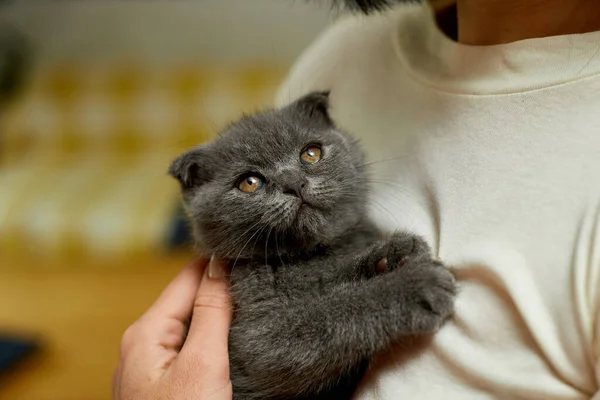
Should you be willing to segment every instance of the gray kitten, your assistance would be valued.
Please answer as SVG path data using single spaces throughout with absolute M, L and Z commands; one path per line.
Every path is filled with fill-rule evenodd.
M 407 335 L 434 333 L 452 312 L 455 284 L 452 274 L 432 257 L 426 242 L 416 236 L 400 231 L 386 238 L 367 218 L 368 179 L 365 172 L 363 155 L 354 139 L 337 129 L 328 116 L 328 93 L 311 93 L 283 109 L 267 111 L 244 118 L 228 127 L 216 141 L 195 148 L 176 159 L 168 171 L 181 183 L 183 200 L 199 245 L 206 254 L 214 254 L 228 261 L 232 269 L 230 290 L 234 307 L 234 318 L 229 335 L 229 351 L 234 399 L 349 399 L 373 356 Z

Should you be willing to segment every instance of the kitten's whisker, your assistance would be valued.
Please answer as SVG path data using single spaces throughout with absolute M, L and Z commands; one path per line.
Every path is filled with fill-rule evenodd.
M 239 235 L 239 238 L 241 238 L 252 229 L 262 222 L 263 222 L 263 218 L 260 218 L 259 220 L 252 225 L 245 231 L 243 233 Z
M 413 191 L 412 191 L 405 187 L 399 185 L 392 181 L 378 180 L 374 180 L 370 179 L 372 180 L 368 180 L 368 183 L 378 184 L 392 188 L 404 194 L 411 195 L 409 196 L 414 196 L 417 194 Z
M 272 227 L 270 228 L 265 241 L 265 265 L 267 268 L 268 264 L 268 257 L 267 259 L 268 251 L 268 244 L 270 235 L 273 229 Z
M 401 213 L 406 219 L 414 222 L 413 215 L 402 208 L 397 206 L 397 204 L 386 197 L 377 197 L 371 196 L 369 203 L 375 207 L 377 201 L 388 201 L 393 207 L 396 213 Z M 407 206 L 410 206 L 409 202 L 404 199 L 397 196 L 393 196 L 398 202 L 402 203 Z M 379 202 L 378 205 L 385 208 L 382 203 Z M 421 204 L 417 203 L 420 208 L 424 210 Z M 377 209 L 381 211 L 380 207 Z
M 375 161 L 365 163 L 356 167 L 361 168 L 368 166 L 382 163 L 387 162 L 395 161 L 409 157 L 413 156 L 413 154 L 407 154 L 396 157 Z
M 259 240 L 260 240 L 262 233 L 266 230 L 267 226 L 266 224 L 265 226 L 263 226 L 259 232 L 260 232 L 256 237 L 253 244 L 251 253 L 252 255 L 252 259 L 253 261 L 256 254 L 255 250 Z
M 231 270 L 233 271 L 233 270 L 237 264 L 238 261 L 243 251 L 247 245 L 252 239 L 255 236 L 261 232 L 263 228 L 261 228 L 251 236 L 250 237 L 246 242 L 238 254 L 235 260 Z
M 284 266 L 285 264 L 282 259 L 278 244 L 278 239 L 279 231 L 276 231 L 275 234 L 275 242 L 277 254 L 279 258 L 281 265 Z
M 254 249 L 259 238 L 261 233 L 263 232 L 266 227 L 267 226 L 264 226 L 261 228 L 250 237 L 238 255 L 231 269 L 232 272 L 236 266 L 241 253 L 242 253 L 247 244 L 252 240 L 252 238 L 256 236 L 256 240 L 254 241 L 252 253 L 252 259 L 254 255 Z
M 372 183 L 376 183 L 396 190 L 400 193 L 407 195 L 411 198 L 420 198 L 417 192 L 410 190 L 409 191 L 406 187 L 402 187 L 398 185 L 394 184 L 396 182 L 388 181 L 377 181 L 373 180 Z M 407 205 L 409 204 L 406 198 L 399 196 L 393 191 L 385 192 L 390 195 L 400 202 Z M 421 209 L 426 212 L 429 211 L 422 207 L 422 203 L 418 203 Z M 405 215 L 411 217 L 406 212 Z
M 374 194 L 370 194 L 369 198 L 371 202 L 376 201 L 375 198 L 379 201 L 386 201 L 390 203 L 393 207 L 396 213 L 400 213 L 405 216 L 409 220 L 414 221 L 413 215 L 405 210 L 401 207 L 398 207 L 398 203 L 402 204 L 408 207 L 417 204 L 421 210 L 425 210 L 420 202 L 416 203 L 410 202 L 405 197 L 399 196 L 392 192 L 388 192 L 383 196 L 375 196 Z M 391 199 L 387 196 L 390 196 L 394 199 Z M 416 198 L 413 195 L 412 198 Z
M 238 245 L 244 238 L 245 235 L 259 224 L 262 223 L 267 223 L 269 219 L 267 213 L 265 213 L 258 221 L 253 224 L 241 234 L 237 236 L 239 237 L 229 246 L 233 249 L 234 249 L 239 246 Z M 282 206 L 276 206 L 274 211 L 278 211 L 276 210 Z
M 346 191 L 342 190 L 329 190 L 327 191 L 316 191 L 311 193 L 314 195 L 323 195 L 323 196 L 332 194 L 341 195 L 351 195 L 356 193 L 356 191 L 354 190 L 350 190 Z
M 239 235 L 238 236 L 227 248 L 226 254 L 227 253 L 231 251 L 236 251 L 237 247 L 239 247 L 240 242 L 244 240 L 245 234 L 249 232 L 250 230 L 254 228 L 262 222 L 260 219 L 252 225 L 243 233 Z M 240 252 L 244 250 L 245 244 L 240 251 Z M 239 258 L 239 253 L 238 256 Z
M 376 199 L 371 199 L 373 206 L 378 206 L 380 212 L 382 208 L 387 214 L 388 214 L 395 223 L 397 226 L 399 223 L 399 221 L 397 217 L 382 204 L 375 200 Z

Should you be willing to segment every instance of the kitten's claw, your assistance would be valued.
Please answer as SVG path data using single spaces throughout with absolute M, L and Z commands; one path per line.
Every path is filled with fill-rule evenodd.
M 383 258 L 377 262 L 376 267 L 377 272 L 380 273 L 385 272 L 386 269 L 388 265 L 388 261 L 387 258 Z
M 429 247 L 424 240 L 416 236 L 401 232 L 396 232 L 380 247 L 373 251 L 371 265 L 375 264 L 375 269 L 377 273 L 388 272 L 398 267 L 408 264 L 409 262 L 424 259 L 431 259 L 432 256 Z

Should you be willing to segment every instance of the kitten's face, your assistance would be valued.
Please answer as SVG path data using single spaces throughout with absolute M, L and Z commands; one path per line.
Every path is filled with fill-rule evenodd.
M 356 144 L 350 137 L 336 130 L 326 114 L 326 95 L 312 94 L 281 110 L 268 112 L 245 118 L 231 126 L 214 142 L 186 153 L 174 162 L 171 171 L 182 183 L 184 201 L 200 246 L 205 250 L 226 258 L 269 256 L 307 249 L 319 244 L 326 244 L 337 238 L 364 215 L 367 189 L 363 168 L 363 157 Z

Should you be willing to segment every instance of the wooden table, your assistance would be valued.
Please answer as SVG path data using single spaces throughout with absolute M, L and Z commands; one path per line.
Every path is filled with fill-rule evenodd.
M 119 340 L 123 332 L 152 302 L 168 282 L 190 259 L 190 255 L 180 255 L 162 259 L 140 262 L 132 268 L 132 262 L 113 262 L 103 266 L 80 264 L 43 266 L 25 262 L 10 265 L 0 264 L 0 331 L 12 331 L 38 335 L 43 341 L 43 351 L 0 380 L 0 400 L 101 400 L 110 399 L 110 378 L 117 361 Z

